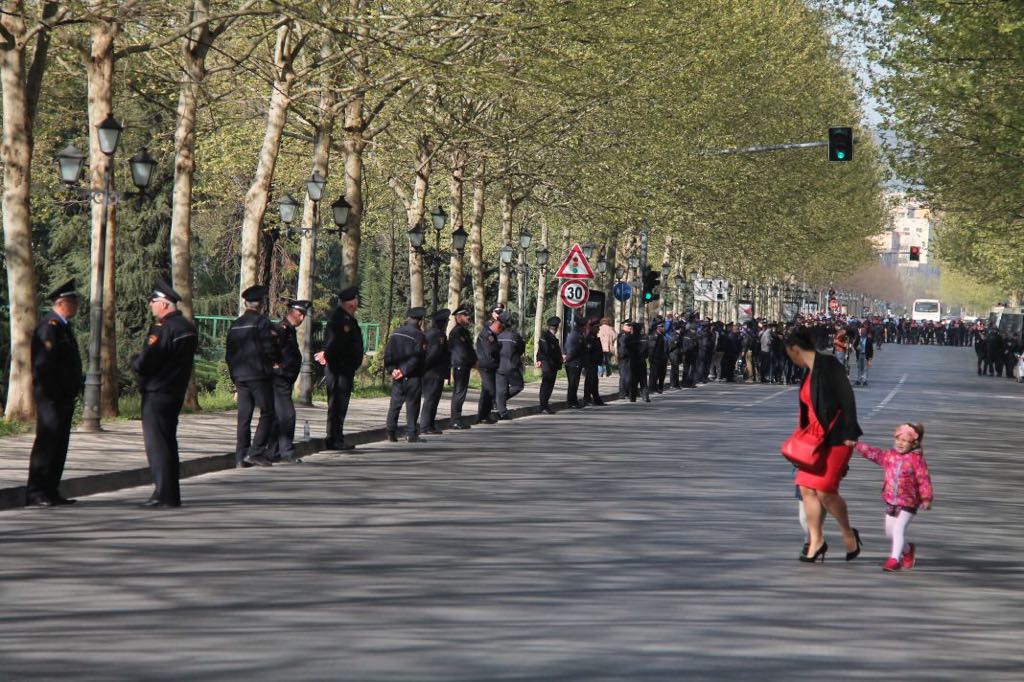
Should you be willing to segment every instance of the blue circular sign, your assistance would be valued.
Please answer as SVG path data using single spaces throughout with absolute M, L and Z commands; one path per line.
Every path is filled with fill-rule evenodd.
M 629 299 L 632 294 L 632 286 L 625 282 L 617 282 L 613 288 L 613 295 L 618 301 L 623 302 Z

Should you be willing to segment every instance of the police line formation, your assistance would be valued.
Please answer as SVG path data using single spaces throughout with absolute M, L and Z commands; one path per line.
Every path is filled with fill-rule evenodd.
M 558 372 L 567 370 L 567 408 L 604 405 L 598 391 L 598 377 L 611 376 L 613 356 L 617 359 L 620 397 L 634 402 L 665 390 L 695 387 L 713 381 L 789 384 L 800 382 L 802 372 L 784 351 L 784 335 L 795 325 L 810 326 L 820 349 L 830 348 L 856 378 L 854 385 L 867 386 L 872 353 L 880 343 L 975 345 L 979 373 L 1008 375 L 1021 349 L 981 322 L 968 327 L 959 321 L 946 324 L 875 318 L 861 322 L 818 317 L 773 324 L 761 321 L 738 324 L 713 323 L 693 315 L 656 317 L 647 327 L 625 319 L 617 332 L 608 318 L 578 319 L 561 345 L 559 317 L 551 317 L 537 342 L 535 365 L 541 370 L 540 413 L 553 414 L 550 402 Z M 509 418 L 508 401 L 524 389 L 523 360 L 527 343 L 510 324 L 510 315 L 499 304 L 474 340 L 470 309 L 438 310 L 423 332 L 424 308 L 409 308 L 406 321 L 389 336 L 382 360 L 393 381 L 386 425 L 389 441 L 398 441 L 400 413 L 405 408 L 404 436 L 413 443 L 422 441 L 421 434 L 440 434 L 435 421 L 445 381 L 452 383 L 450 430 L 471 428 L 463 413 L 472 369 L 480 373 L 481 389 L 475 411 L 478 422 L 491 424 Z M 237 394 L 236 467 L 299 463 L 294 446 L 296 415 L 291 395 L 302 363 L 296 332 L 310 310 L 311 301 L 287 299 L 283 318 L 275 324 L 266 315 L 267 287 L 256 285 L 243 292 L 244 312 L 234 321 L 227 336 L 226 359 Z M 181 297 L 163 280 L 155 282 L 147 303 L 154 318 L 141 351 L 132 361 L 142 399 L 141 413 L 145 448 L 155 490 L 142 507 L 165 508 L 181 506 L 177 426 L 198 345 L 196 327 L 176 308 Z M 81 358 L 70 321 L 78 311 L 79 297 L 74 279 L 48 294 L 53 308 L 39 323 L 32 341 L 34 389 L 37 406 L 36 434 L 30 457 L 26 505 L 50 507 L 74 503 L 59 494 L 75 404 L 82 380 Z M 328 393 L 326 446 L 333 450 L 352 450 L 343 433 L 355 376 L 364 359 L 363 337 L 355 314 L 359 305 L 359 288 L 351 287 L 339 293 L 339 304 L 329 317 L 322 349 L 313 356 L 323 367 Z M 250 426 L 257 407 L 261 412 L 254 435 Z

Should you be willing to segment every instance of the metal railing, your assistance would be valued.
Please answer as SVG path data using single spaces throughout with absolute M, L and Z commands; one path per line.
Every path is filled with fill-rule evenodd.
M 206 358 L 223 357 L 225 349 L 227 334 L 232 323 L 236 318 L 228 316 L 210 315 L 195 315 L 194 319 L 200 339 L 200 351 Z M 379 347 L 381 336 L 381 325 L 377 323 L 366 323 L 360 324 L 365 350 L 368 355 L 375 355 Z M 314 325 L 312 343 L 313 349 L 319 349 L 322 345 L 327 320 L 317 320 Z

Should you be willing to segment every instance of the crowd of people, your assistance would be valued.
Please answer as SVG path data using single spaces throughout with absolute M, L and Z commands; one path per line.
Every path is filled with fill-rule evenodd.
M 626 319 L 615 330 L 609 318 L 571 318 L 568 333 L 561 332 L 562 320 L 552 316 L 536 342 L 534 364 L 540 371 L 539 409 L 542 414 L 553 414 L 552 395 L 557 377 L 564 368 L 567 378 L 566 405 L 571 409 L 603 405 L 598 378 L 618 373 L 620 398 L 650 402 L 651 394 L 713 383 L 800 384 L 807 370 L 788 350 L 786 339 L 797 333 L 812 340 L 814 349 L 833 357 L 854 385 L 867 386 L 873 354 L 885 343 L 976 344 L 979 374 L 1008 375 L 1015 351 L 996 330 L 961 323 L 935 324 L 876 318 L 858 320 L 820 316 L 798 317 L 786 323 L 759 320 L 731 324 L 702 318 L 694 313 L 677 316 L 670 313 L 644 322 Z M 387 439 L 421 442 L 423 435 L 440 434 L 437 413 L 446 382 L 451 384 L 449 429 L 458 430 L 510 418 L 509 401 L 523 390 L 526 343 L 509 312 L 497 304 L 475 334 L 470 308 L 441 309 L 428 316 L 421 306 L 408 309 L 405 322 L 389 335 L 381 360 L 391 379 L 391 397 L 385 420 Z M 296 334 L 311 309 L 310 301 L 287 299 L 280 321 L 270 320 L 266 287 L 256 285 L 243 292 L 244 310 L 227 331 L 226 360 L 238 397 L 235 465 L 245 467 L 297 462 L 293 392 L 303 361 Z M 176 309 L 180 297 L 166 282 L 157 281 L 149 299 L 154 321 L 141 352 L 131 363 L 140 380 L 144 440 L 156 489 L 145 507 L 179 507 L 177 423 L 197 347 L 196 328 Z M 27 488 L 27 504 L 41 506 L 71 504 L 57 490 L 66 457 L 71 420 L 83 372 L 70 322 L 77 310 L 78 296 L 73 279 L 50 294 L 54 310 L 40 322 L 32 349 L 38 419 Z M 326 449 L 349 450 L 354 447 L 343 431 L 356 375 L 366 356 L 358 320 L 359 290 L 351 287 L 339 293 L 339 306 L 328 316 L 323 346 L 313 357 L 323 368 L 328 397 Z M 472 372 L 479 374 L 480 390 L 475 407 L 465 406 Z M 251 425 L 258 407 L 260 416 L 254 432 Z M 404 409 L 405 417 L 401 435 L 398 421 Z

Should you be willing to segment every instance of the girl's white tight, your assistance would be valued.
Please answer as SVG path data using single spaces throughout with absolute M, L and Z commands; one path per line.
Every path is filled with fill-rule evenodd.
M 886 536 L 891 539 L 891 558 L 899 559 L 904 552 L 910 550 L 906 542 L 906 529 L 914 515 L 906 510 L 901 509 L 898 516 L 885 515 L 885 526 Z

